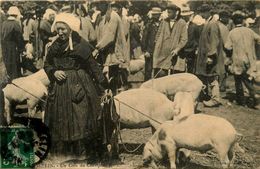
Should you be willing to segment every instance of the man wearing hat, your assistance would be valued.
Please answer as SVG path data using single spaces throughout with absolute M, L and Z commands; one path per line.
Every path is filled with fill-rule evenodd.
M 117 13 L 120 17 L 123 24 L 123 30 L 125 37 L 126 42 L 126 46 L 125 57 L 127 58 L 126 60 L 130 61 L 130 23 L 127 18 L 127 16 L 123 15 L 123 8 L 126 10 L 125 6 L 128 5 L 124 2 L 120 1 L 113 1 L 109 4 L 111 5 L 111 9 Z M 128 89 L 128 72 L 127 67 L 121 67 L 119 70 L 119 75 L 122 80 L 121 81 L 121 88 L 118 90 L 124 90 Z
M 20 54 L 24 48 L 24 42 L 23 38 L 21 25 L 19 23 L 17 19 L 18 19 L 19 15 L 21 15 L 19 9 L 15 6 L 11 6 L 7 12 L 8 16 L 7 20 L 3 22 L 1 34 L 3 58 L 7 71 L 7 73 L 11 79 L 14 79 L 20 76 L 21 76 L 20 63 Z
M 142 40 L 142 49 L 145 54 L 145 81 L 151 79 L 152 75 L 153 61 L 153 53 L 155 45 L 156 37 L 156 35 L 158 31 L 160 23 L 159 19 L 162 12 L 160 7 L 154 7 L 149 11 L 148 15 L 149 14 L 151 18 L 149 20 L 146 24 L 144 30 Z
M 190 10 L 189 6 L 185 5 L 187 6 L 183 6 L 181 13 L 182 18 L 187 22 L 188 39 L 187 43 L 183 49 L 181 50 L 180 55 L 182 55 L 186 58 L 187 68 L 187 72 L 192 73 L 194 73 L 195 69 L 196 51 L 198 47 L 199 38 L 200 34 L 201 26 L 198 25 L 192 22 L 194 12 Z
M 236 27 L 232 30 L 230 32 L 228 36 L 225 44 L 225 48 L 229 50 L 233 50 L 232 53 L 232 63 L 230 67 L 230 71 L 234 74 L 236 93 L 236 100 L 239 105 L 245 105 L 246 102 L 244 96 L 243 83 L 249 91 L 249 98 L 247 102 L 247 106 L 253 108 L 256 106 L 255 90 L 253 84 L 253 80 L 256 76 L 256 72 L 257 70 L 256 65 L 256 61 L 255 42 L 260 43 L 260 36 L 253 31 L 249 28 L 243 26 L 244 17 L 244 13 L 240 11 L 237 11 L 233 13 L 232 19 Z
M 96 23 L 97 41 L 96 49 L 93 52 L 94 54 L 99 53 L 98 58 L 99 62 L 106 68 L 109 68 L 104 70 L 109 75 L 109 79 L 114 79 L 110 82 L 112 83 L 111 87 L 113 87 L 113 92 L 115 93 L 118 87 L 119 76 L 119 69 L 127 69 L 129 65 L 129 60 L 126 40 L 125 37 L 124 28 L 122 20 L 119 15 L 115 11 L 111 9 L 109 2 L 101 2 L 96 4 L 98 9 L 101 13 L 101 19 Z
M 187 33 L 186 22 L 182 19 L 180 17 L 180 12 L 181 12 L 180 8 L 173 4 L 169 4 L 167 7 L 168 18 L 164 20 L 161 22 L 157 36 L 158 38 L 155 45 L 155 49 L 153 55 L 154 62 L 153 63 L 154 73 L 156 77 L 160 77 L 165 76 L 170 73 L 171 70 L 172 72 L 172 65 L 176 71 L 177 64 L 173 66 L 172 60 L 178 60 L 178 55 L 180 50 L 186 45 L 187 41 Z
M 223 43 L 221 38 L 220 33 L 219 27 L 217 22 L 213 20 L 213 18 L 210 12 L 212 8 L 212 7 L 207 4 L 204 4 L 199 8 L 200 14 L 206 21 L 203 27 L 200 37 L 198 51 L 198 55 L 196 63 L 196 73 L 207 87 L 211 89 L 211 94 L 209 94 L 210 100 L 206 101 L 203 101 L 204 105 L 208 107 L 212 107 L 219 106 L 220 104 L 220 95 L 218 77 L 219 79 L 219 63 L 219 58 L 222 53 L 223 55 Z

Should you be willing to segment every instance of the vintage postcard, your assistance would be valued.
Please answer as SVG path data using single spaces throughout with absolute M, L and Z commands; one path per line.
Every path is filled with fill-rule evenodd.
M 144 169 L 148 168 L 197 169 L 234 168 L 260 169 L 260 113 L 260 0 L 105 0 L 0 0 L 0 151 L 0 169 L 66 169 L 105 169 L 109 168 L 120 169 Z

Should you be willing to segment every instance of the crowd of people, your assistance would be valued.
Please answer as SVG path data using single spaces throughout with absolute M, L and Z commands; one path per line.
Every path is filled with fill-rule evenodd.
M 226 7 L 217 11 L 210 5 L 205 3 L 193 12 L 186 3 L 179 6 L 169 2 L 165 7 L 153 5 L 146 16 L 142 16 L 137 13 L 131 13 L 128 9 L 131 3 L 123 1 L 95 1 L 90 4 L 65 5 L 59 9 L 52 6 L 48 8 L 42 14 L 34 8 L 22 14 L 16 6 L 12 6 L 6 11 L 1 10 L 1 47 L 2 59 L 9 79 L 7 81 L 23 76 L 43 68 L 51 81 L 46 111 L 45 121 L 51 132 L 54 145 L 51 152 L 57 154 L 80 157 L 88 150 L 92 149 L 95 153 L 101 140 L 99 136 L 98 128 L 101 109 L 100 104 L 100 97 L 106 88 L 110 88 L 115 94 L 119 91 L 127 90 L 130 86 L 128 81 L 130 60 L 137 59 L 143 54 L 145 58 L 144 80 L 166 76 L 170 74 L 187 72 L 197 75 L 207 87 L 207 97 L 203 97 L 203 105 L 210 107 L 220 106 L 220 92 L 225 92 L 227 85 L 226 81 L 228 73 L 234 75 L 236 94 L 236 100 L 239 105 L 245 105 L 248 101 L 251 108 L 256 106 L 255 90 L 253 84 L 256 73 L 256 62 L 260 55 L 259 49 L 260 39 L 260 17 L 250 16 L 241 8 L 233 9 Z M 245 101 L 243 83 L 249 91 L 249 99 Z M 1 79 L 1 90 L 5 83 Z

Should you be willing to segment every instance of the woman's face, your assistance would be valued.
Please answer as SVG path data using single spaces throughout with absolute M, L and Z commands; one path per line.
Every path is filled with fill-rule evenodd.
M 71 31 L 71 30 L 67 24 L 61 22 L 57 22 L 56 25 L 56 30 L 58 35 L 60 39 L 64 41 L 69 39 L 69 38 Z

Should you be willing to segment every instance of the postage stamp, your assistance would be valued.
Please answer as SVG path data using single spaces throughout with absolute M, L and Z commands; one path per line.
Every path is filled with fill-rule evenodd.
M 32 129 L 24 127 L 16 127 L 12 128 L 0 128 L 0 136 L 1 140 L 0 144 L 1 148 L 0 165 L 0 168 L 6 169 L 9 168 L 22 168 L 22 169 L 26 168 L 30 168 L 33 166 L 34 162 L 34 154 L 33 133 Z

